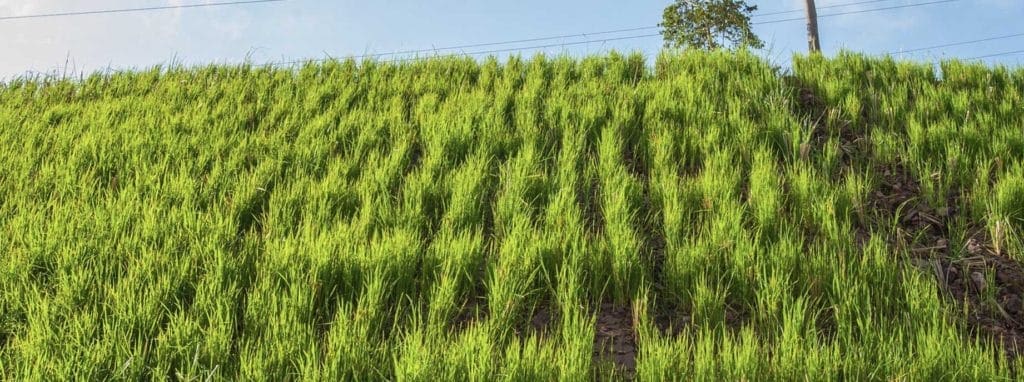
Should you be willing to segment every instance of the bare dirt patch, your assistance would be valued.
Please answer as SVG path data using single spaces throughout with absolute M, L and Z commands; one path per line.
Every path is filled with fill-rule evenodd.
M 628 378 L 632 378 L 636 369 L 637 348 L 633 314 L 629 307 L 610 303 L 603 303 L 597 313 L 596 327 L 593 356 L 596 365 L 602 361 L 613 361 L 616 370 Z
M 679 309 L 667 309 L 654 312 L 654 323 L 662 335 L 674 338 L 680 335 L 686 327 L 690 326 L 692 322 L 691 315 Z
M 936 268 L 936 277 L 952 296 L 954 300 L 965 302 L 973 309 L 969 311 L 969 321 L 975 333 L 983 333 L 1002 343 L 1008 355 L 1015 358 L 1024 354 L 1024 312 L 1022 305 L 1022 296 L 1024 296 L 1024 273 L 1021 269 L 1021 265 L 995 254 L 990 248 L 982 244 L 983 240 L 968 241 L 967 247 L 974 248 L 978 254 L 970 257 L 952 261 L 945 259 L 939 263 L 943 268 Z
M 488 311 L 486 303 L 486 299 L 479 294 L 473 294 L 468 298 L 452 321 L 452 329 L 457 333 L 464 331 L 472 326 L 476 322 L 485 320 Z
M 543 338 L 548 336 L 554 333 L 554 323 L 557 322 L 557 313 L 546 304 L 542 304 L 534 308 L 527 331 Z

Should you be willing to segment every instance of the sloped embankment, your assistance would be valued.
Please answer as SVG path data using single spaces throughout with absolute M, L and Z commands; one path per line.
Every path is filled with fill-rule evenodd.
M 227 67 L 175 68 L 92 76 L 81 81 L 22 80 L 0 85 L 0 363 L 0 380 L 208 379 L 213 380 L 546 380 L 635 379 L 776 380 L 830 379 L 1011 380 L 1014 365 L 1003 355 L 1019 336 L 1021 234 L 1024 204 L 1024 72 L 946 62 L 939 80 L 931 66 L 850 55 L 795 60 L 793 81 L 749 52 L 665 53 L 651 64 L 640 55 L 484 60 L 449 58 L 399 63 L 331 61 L 294 68 Z M 1001 349 L 977 338 L 1003 338 Z

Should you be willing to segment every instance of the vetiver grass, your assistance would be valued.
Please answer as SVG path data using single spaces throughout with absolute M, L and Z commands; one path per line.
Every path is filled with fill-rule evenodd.
M 0 86 L 0 238 L 0 380 L 577 380 L 636 378 L 643 380 L 1006 380 L 1019 378 L 1022 362 L 970 327 L 969 306 L 950 301 L 934 276 L 911 265 L 912 252 L 929 244 L 907 239 L 898 212 L 872 210 L 886 166 L 902 166 L 921 187 L 917 200 L 937 210 L 956 211 L 946 228 L 952 260 L 971 257 L 962 251 L 979 230 L 1001 257 L 1024 261 L 1023 71 L 949 61 L 937 72 L 929 65 L 842 53 L 834 59 L 797 57 L 790 75 L 745 52 L 665 53 L 649 64 L 640 55 L 492 59 L 440 58 L 401 63 L 330 61 L 291 69 L 248 66 L 168 68 L 90 76 L 79 81 L 39 78 L 14 80 Z M 620 334 L 635 339 L 635 349 L 618 348 L 633 364 L 602 353 L 610 311 L 632 325 Z M 810 89 L 826 110 L 822 118 L 803 112 L 796 82 Z

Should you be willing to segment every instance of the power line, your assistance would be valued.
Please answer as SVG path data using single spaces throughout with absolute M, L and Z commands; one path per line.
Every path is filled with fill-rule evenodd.
M 867 1 L 862 1 L 843 3 L 839 3 L 830 5 L 822 6 L 818 6 L 817 9 L 827 9 L 845 7 L 850 6 L 894 1 L 895 0 L 869 0 Z M 802 8 L 800 9 L 793 9 L 785 11 L 779 11 L 767 13 L 759 13 L 752 16 L 753 17 L 762 17 L 776 15 L 795 13 L 803 12 L 806 10 Z
M 899 51 L 891 52 L 888 54 L 894 55 L 892 54 L 908 53 L 955 46 L 966 45 L 978 43 L 998 40 L 1011 38 L 1024 36 L 1023 32 L 1014 34 L 990 37 L 974 40 L 951 43 L 931 46 Z
M 88 15 L 118 13 L 138 12 L 177 9 L 223 6 L 282 2 L 288 0 L 244 0 L 240 1 L 234 1 L 210 3 L 147 7 L 114 9 L 86 11 L 78 11 L 12 16 L 4 16 L 0 17 L 0 21 L 24 19 Z
M 832 17 L 845 15 L 866 13 L 897 9 L 919 7 L 923 6 L 947 3 L 957 2 L 961 0 L 940 0 L 934 1 L 902 5 L 868 9 L 827 14 L 818 15 L 818 18 Z M 806 20 L 802 17 L 798 18 L 792 18 L 758 22 L 751 23 L 751 25 L 757 25 L 781 23 L 784 22 L 799 21 Z
M 991 54 L 990 54 L 979 56 L 968 58 L 965 60 L 974 60 L 993 57 L 1011 55 L 1024 53 L 1024 50 L 1016 50 L 1014 51 L 1010 51 Z

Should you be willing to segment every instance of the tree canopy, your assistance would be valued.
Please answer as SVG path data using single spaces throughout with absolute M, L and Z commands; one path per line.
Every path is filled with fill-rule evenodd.
M 685 47 L 710 50 L 729 46 L 740 47 L 761 48 L 765 45 L 751 29 L 750 14 L 758 9 L 756 5 L 748 5 L 745 0 L 673 0 L 675 1 L 664 9 L 663 20 L 660 24 L 666 47 L 672 48 Z

